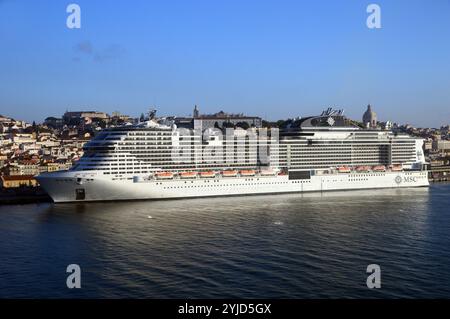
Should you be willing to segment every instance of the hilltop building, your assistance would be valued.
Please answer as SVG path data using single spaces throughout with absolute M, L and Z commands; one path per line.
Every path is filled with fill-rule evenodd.
M 363 115 L 362 120 L 363 123 L 366 128 L 376 128 L 377 126 L 377 117 L 376 113 L 372 110 L 371 105 L 369 104 L 366 111 Z
M 106 121 L 110 119 L 108 114 L 104 112 L 90 111 L 76 111 L 72 112 L 66 111 L 63 116 L 63 120 L 65 124 L 69 124 L 75 121 L 77 123 L 82 121 L 87 118 L 92 119 L 97 119 Z
M 54 129 L 63 127 L 64 123 L 62 118 L 51 117 L 47 117 L 44 121 L 44 123 L 42 123 L 48 127 L 54 128 Z
M 237 126 L 244 127 L 246 126 L 251 127 L 255 127 L 257 128 L 262 127 L 262 119 L 259 117 L 251 116 L 247 116 L 242 113 L 237 114 L 227 113 L 223 111 L 218 112 L 213 114 L 201 114 L 196 104 L 193 111 L 194 126 L 196 122 L 201 124 L 203 129 L 214 128 L 221 128 Z

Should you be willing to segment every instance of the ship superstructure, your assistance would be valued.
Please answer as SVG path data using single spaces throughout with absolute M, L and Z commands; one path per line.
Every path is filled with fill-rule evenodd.
M 83 157 L 69 170 L 42 174 L 36 177 L 55 202 L 110 200 L 151 199 L 257 194 L 396 187 L 428 186 L 428 181 L 425 160 L 422 149 L 423 141 L 407 135 L 384 130 L 362 129 L 343 116 L 343 112 L 328 109 L 320 115 L 290 121 L 284 128 L 215 129 L 209 128 L 204 130 L 199 121 L 191 128 L 178 128 L 175 123 L 164 119 L 156 120 L 153 113 L 146 122 L 107 129 L 101 132 L 85 145 Z

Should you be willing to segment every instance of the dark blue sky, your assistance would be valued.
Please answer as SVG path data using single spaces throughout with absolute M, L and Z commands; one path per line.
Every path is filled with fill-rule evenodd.
M 111 112 L 115 110 L 136 116 L 156 104 L 159 114 L 190 115 L 194 104 L 198 104 L 201 112 L 209 113 L 221 110 L 259 115 L 269 120 L 315 114 L 329 106 L 344 108 L 348 116 L 359 120 L 368 102 L 372 104 L 380 119 L 423 126 L 439 126 L 450 122 L 450 0 L 343 1 L 288 1 L 218 0 L 142 1 L 104 0 L 46 1 L 0 0 L 0 113 L 21 119 L 41 121 L 48 116 L 61 116 L 65 110 L 93 109 Z M 382 29 L 375 30 L 366 28 L 366 6 L 374 2 L 381 6 Z M 71 1 L 81 6 L 81 29 L 67 29 L 66 24 L 66 7 Z

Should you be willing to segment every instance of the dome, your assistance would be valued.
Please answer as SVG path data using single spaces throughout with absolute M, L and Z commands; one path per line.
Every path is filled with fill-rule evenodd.
M 366 111 L 365 112 L 362 119 L 363 123 L 366 127 L 370 127 L 373 128 L 377 126 L 377 116 L 375 112 L 373 111 L 372 110 L 371 105 L 369 104 Z

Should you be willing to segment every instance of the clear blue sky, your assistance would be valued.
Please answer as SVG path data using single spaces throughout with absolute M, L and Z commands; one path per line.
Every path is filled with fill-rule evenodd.
M 0 0 L 0 113 L 21 119 L 41 121 L 48 116 L 61 116 L 65 110 L 93 109 L 109 112 L 116 110 L 131 115 L 138 115 L 152 105 L 156 105 L 160 114 L 189 115 L 194 104 L 198 104 L 201 112 L 215 112 L 220 110 L 258 115 L 270 120 L 315 114 L 329 106 L 344 108 L 348 116 L 359 120 L 368 102 L 372 104 L 380 120 L 389 120 L 421 126 L 438 126 L 450 123 L 450 0 L 367 1 L 351 0 L 332 1 L 198 0 L 161 1 L 83 0 L 68 1 L 52 0 L 43 1 Z M 381 6 L 382 29 L 376 30 L 366 28 L 366 6 L 374 2 Z M 66 7 L 71 1 L 81 6 L 81 29 L 67 29 L 66 24 Z

